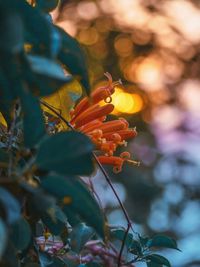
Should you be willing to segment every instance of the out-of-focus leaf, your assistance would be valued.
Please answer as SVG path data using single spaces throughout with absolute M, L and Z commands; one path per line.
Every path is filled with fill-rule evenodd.
M 1 187 L 0 188 L 0 206 L 3 211 L 3 212 L 5 215 L 5 220 L 6 220 L 8 224 L 12 224 L 19 220 L 21 212 L 19 203 L 12 194 L 5 189 Z
M 164 257 L 160 255 L 156 254 L 153 254 L 148 256 L 144 259 L 151 260 L 149 261 L 153 264 L 158 264 L 162 266 L 172 267 L 171 266 L 171 265 L 169 261 Z
M 87 224 L 92 226 L 96 230 L 100 236 L 104 237 L 104 220 L 103 215 L 96 201 L 87 188 L 80 179 L 74 176 L 66 177 L 59 176 L 55 175 L 50 175 L 43 178 L 41 182 L 41 187 L 47 191 L 47 192 L 52 194 L 62 200 L 66 197 L 71 200 L 67 206 L 71 207 Z
M 93 146 L 89 138 L 82 134 L 77 132 L 61 132 L 47 138 L 41 144 L 39 148 L 38 153 L 36 157 L 36 164 L 39 169 L 50 171 L 54 171 L 61 174 L 78 174 L 87 175 L 92 173 L 93 169 L 92 154 Z
M 77 75 L 80 79 L 80 80 L 88 95 L 89 95 L 90 91 L 90 86 L 89 81 L 88 70 L 84 53 L 79 44 L 77 41 L 63 30 L 57 27 L 62 37 L 62 49 L 61 49 L 59 54 L 58 55 L 59 60 L 66 66 L 73 75 Z
M 70 115 L 69 113 L 71 109 L 72 109 L 74 105 L 76 100 L 80 98 L 82 93 L 82 88 L 78 81 L 74 80 L 68 84 L 66 84 L 59 89 L 58 91 L 51 95 L 43 98 L 43 102 L 44 101 L 48 104 L 65 119 L 70 121 Z M 42 109 L 47 112 L 51 114 L 55 117 L 57 117 L 53 111 L 42 105 Z M 62 120 L 61 122 L 63 129 L 67 129 L 67 125 Z
M 10 9 L 1 8 L 1 4 L 0 7 L 0 37 L 1 35 L 0 50 L 1 52 L 16 53 L 20 53 L 23 49 L 24 42 L 23 31 L 23 23 L 21 17 L 15 12 L 14 12 Z
M 37 263 L 30 262 L 26 264 L 25 265 L 24 267 L 42 267 Z
M 39 258 L 40 263 L 41 267 L 50 267 L 53 262 L 53 260 L 51 256 L 45 252 L 40 252 L 42 251 L 38 252 Z
M 124 239 L 124 238 L 126 231 L 125 229 L 115 229 L 111 231 L 111 236 L 121 241 L 125 240 Z M 128 248 L 130 247 L 133 240 L 133 235 L 131 233 L 127 233 L 129 234 L 126 237 L 125 244 L 127 247 Z
M 38 191 L 31 196 L 29 203 L 30 201 L 32 211 L 34 210 L 40 214 L 38 215 L 46 214 L 44 213 L 48 212 L 48 209 L 54 208 L 56 204 L 56 200 L 53 196 L 46 194 L 42 191 Z
M 148 262 L 146 263 L 147 267 L 164 267 L 162 266 L 164 265 L 153 262 L 149 261 L 151 262 Z
M 129 248 L 130 252 L 135 255 L 142 255 L 142 248 L 140 244 L 137 240 L 133 240 L 130 247 Z
M 69 223 L 70 223 L 70 225 L 74 227 L 75 226 L 80 223 L 81 223 L 81 221 L 80 217 L 75 210 L 74 210 L 70 207 L 68 206 L 70 205 L 64 205 L 63 210 L 63 211 L 66 215 Z
M 7 242 L 7 230 L 5 224 L 1 218 L 0 219 L 0 236 L 1 240 L 0 245 L 0 261 L 1 259 L 1 258 L 5 250 Z
M 6 76 L 5 77 L 5 72 L 0 66 L 0 110 L 7 123 L 9 124 L 11 120 L 11 108 L 13 104 L 15 98 L 15 94 L 14 92 L 10 90 L 10 83 Z
M 149 248 L 152 247 L 162 247 L 174 249 L 179 250 L 177 246 L 177 244 L 175 240 L 167 236 L 163 235 L 155 235 L 153 238 L 148 241 L 147 245 Z
M 43 223 L 47 226 L 51 233 L 55 235 L 61 234 L 66 226 L 67 222 L 67 219 L 65 215 L 62 211 L 58 206 L 54 206 L 48 211 L 51 211 L 47 213 L 47 211 L 43 216 L 42 214 L 42 219 Z
M 7 152 L 1 148 L 0 149 L 0 162 L 8 162 L 9 157 Z
M 50 45 L 51 43 L 51 23 L 46 19 L 44 14 L 42 14 L 38 8 L 34 8 L 31 6 L 25 1 L 12 0 L 8 0 L 5 2 L 9 2 L 11 7 L 16 9 L 20 14 L 23 21 L 26 32 L 26 43 L 30 43 L 39 48 L 43 51 L 43 53 L 50 57 L 51 53 Z
M 86 266 L 89 267 L 102 267 L 104 266 L 98 263 L 92 262 L 89 263 L 87 263 Z
M 40 8 L 41 10 L 45 12 L 49 12 L 56 8 L 58 4 L 59 0 L 36 0 L 36 7 Z
M 27 55 L 27 59 L 30 65 L 30 68 L 29 73 L 26 74 L 29 80 L 29 84 L 31 88 L 34 95 L 44 96 L 49 95 L 53 93 L 58 90 L 61 86 L 71 81 L 72 80 L 72 76 L 68 74 L 65 74 L 64 71 L 60 65 L 54 61 L 50 59 L 41 56 L 31 55 Z M 35 77 L 31 75 L 30 71 L 31 71 L 36 75 Z
M 26 147 L 32 148 L 36 146 L 41 140 L 41 138 L 45 135 L 46 131 L 41 108 L 40 107 L 39 100 L 28 92 L 23 91 L 21 94 L 21 101 L 23 113 L 23 117 L 24 135 L 24 142 Z
M 17 256 L 17 252 L 16 249 L 10 240 L 8 240 L 7 243 L 6 251 L 4 253 L 3 258 L 4 266 L 9 267 L 21 267 L 21 265 Z
M 87 241 L 89 241 L 95 233 L 93 228 L 87 226 L 86 224 L 82 223 L 73 228 L 73 229 L 69 236 L 70 240 L 70 243 L 72 250 L 78 253 L 82 250 Z
M 10 237 L 14 245 L 17 250 L 22 250 L 26 248 L 28 246 L 31 239 L 31 231 L 30 227 L 28 223 L 24 218 L 20 218 L 20 220 L 19 220 L 13 224 L 11 229 L 11 233 Z

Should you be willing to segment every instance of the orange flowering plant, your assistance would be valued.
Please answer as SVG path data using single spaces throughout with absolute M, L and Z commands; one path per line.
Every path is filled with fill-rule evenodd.
M 130 158 L 129 152 L 124 152 L 117 156 L 117 146 L 126 145 L 127 140 L 136 136 L 136 129 L 130 129 L 126 120 L 121 118 L 111 121 L 106 121 L 107 116 L 113 111 L 112 95 L 118 82 L 113 82 L 110 74 L 106 73 L 108 81 L 105 86 L 99 87 L 90 93 L 90 84 L 84 54 L 77 41 L 52 23 L 49 12 L 56 7 L 58 1 L 35 0 L 33 1 L 17 0 L 0 1 L 0 10 L 1 14 L 0 27 L 1 38 L 0 43 L 0 221 L 0 266 L 5 267 L 48 267 L 94 266 L 105 267 L 133 266 L 139 261 L 143 261 L 150 267 L 170 266 L 169 260 L 160 255 L 153 253 L 152 247 L 165 247 L 177 249 L 176 241 L 160 234 L 150 238 L 144 238 L 134 232 L 131 221 L 112 184 L 102 165 L 107 164 L 112 165 L 115 172 L 121 171 L 124 162 L 138 164 Z M 127 222 L 127 228 L 109 226 L 105 214 L 100 205 L 98 196 L 93 188 L 92 183 L 87 183 L 79 176 L 91 176 L 94 171 L 94 161 L 95 161 L 118 200 Z M 81 87 L 85 88 L 88 96 L 84 98 L 72 109 L 75 100 L 80 97 L 82 91 Z M 78 75 L 80 83 L 75 80 Z

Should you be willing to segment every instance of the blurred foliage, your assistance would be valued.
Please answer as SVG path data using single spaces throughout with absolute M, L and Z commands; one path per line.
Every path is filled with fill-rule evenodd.
M 0 129 L 0 261 L 1 267 L 66 266 L 133 266 L 134 262 L 143 261 L 149 266 L 153 267 L 170 266 L 169 261 L 164 257 L 154 253 L 154 248 L 163 247 L 177 249 L 176 241 L 164 235 L 143 238 L 138 234 L 119 227 L 114 229 L 108 226 L 104 213 L 96 199 L 88 183 L 77 175 L 90 175 L 94 172 L 93 151 L 94 147 L 90 139 L 80 132 L 71 130 L 65 126 L 65 131 L 60 131 L 50 120 L 52 113 L 47 114 L 47 110 L 40 107 L 43 101 L 49 101 L 50 110 L 67 124 L 68 114 L 75 100 L 80 97 L 81 87 L 85 89 L 85 93 L 89 95 L 90 89 L 87 65 L 82 49 L 77 41 L 58 27 L 53 25 L 51 16 L 47 13 L 57 7 L 58 1 L 49 1 L 41 0 L 31 1 L 9 0 L 0 2 L 0 32 L 1 36 L 0 47 L 0 110 L 1 114 Z M 121 256 L 125 244 L 129 259 Z M 115 248 L 114 242 L 118 242 Z
M 150 0 L 140 1 L 107 0 L 95 1 L 77 1 L 63 0 L 59 10 L 53 13 L 54 21 L 73 36 L 75 36 L 84 47 L 88 57 L 89 69 L 91 83 L 94 87 L 101 83 L 101 77 L 106 70 L 112 73 L 115 79 L 121 78 L 124 86 L 122 90 L 130 95 L 135 94 L 141 97 L 143 102 L 142 109 L 136 112 L 127 112 L 127 106 L 133 105 L 128 98 L 124 100 L 124 94 L 112 99 L 114 103 L 127 102 L 112 116 L 123 114 L 129 122 L 131 127 L 137 126 L 139 136 L 127 147 L 142 163 L 140 169 L 134 169 L 128 166 L 120 173 L 115 178 L 125 185 L 127 193 L 126 205 L 133 221 L 141 226 L 146 233 L 159 232 L 171 233 L 174 237 L 180 239 L 186 251 L 190 250 L 187 260 L 180 257 L 173 263 L 177 266 L 198 266 L 199 256 L 194 252 L 199 240 L 199 205 L 200 193 L 199 187 L 200 175 L 199 152 L 200 146 L 199 133 L 200 125 L 199 108 L 200 84 L 199 75 L 200 65 L 199 48 L 200 40 L 199 36 L 200 8 L 198 1 L 177 0 L 171 1 Z M 111 213 L 116 208 L 108 207 Z M 196 245 L 191 246 L 191 242 Z

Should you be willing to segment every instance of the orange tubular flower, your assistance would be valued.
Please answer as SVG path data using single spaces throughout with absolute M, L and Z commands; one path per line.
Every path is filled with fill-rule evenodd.
M 123 163 L 126 162 L 138 165 L 138 162 L 134 161 L 130 159 L 130 152 L 124 152 L 119 155 L 121 156 L 113 156 L 118 146 L 126 145 L 127 144 L 126 140 L 134 137 L 137 135 L 136 128 L 130 130 L 128 122 L 124 118 L 120 118 L 117 120 L 109 121 L 105 122 L 106 116 L 112 112 L 114 108 L 111 97 L 115 90 L 115 86 L 122 82 L 113 82 L 110 74 L 105 72 L 105 75 L 108 79 L 108 84 L 104 86 L 98 88 L 93 91 L 90 98 L 86 97 L 81 100 L 77 105 L 74 110 L 70 111 L 71 119 L 70 123 L 75 129 L 88 135 L 91 140 L 96 146 L 96 150 L 100 151 L 102 155 L 98 156 L 99 162 L 103 164 L 112 165 L 113 167 L 113 171 L 117 173 L 121 171 Z M 100 105 L 100 102 L 104 99 L 105 105 Z

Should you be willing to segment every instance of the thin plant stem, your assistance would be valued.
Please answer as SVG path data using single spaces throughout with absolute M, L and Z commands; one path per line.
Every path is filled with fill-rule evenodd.
M 108 184 L 112 190 L 116 198 L 123 213 L 127 222 L 127 226 L 122 243 L 118 259 L 118 267 L 122 266 L 121 265 L 121 259 L 127 236 L 130 229 L 135 233 L 134 229 L 133 229 L 131 221 L 125 208 L 116 191 L 107 173 L 100 162 L 99 162 L 98 158 L 94 152 L 92 152 L 93 157 L 95 160 L 100 169 L 104 176 Z M 40 100 L 40 103 L 46 107 L 50 110 L 56 115 L 64 122 L 65 122 L 68 127 L 73 131 L 75 131 L 74 127 L 64 118 L 63 117 L 59 112 L 55 111 L 55 109 L 45 102 Z

